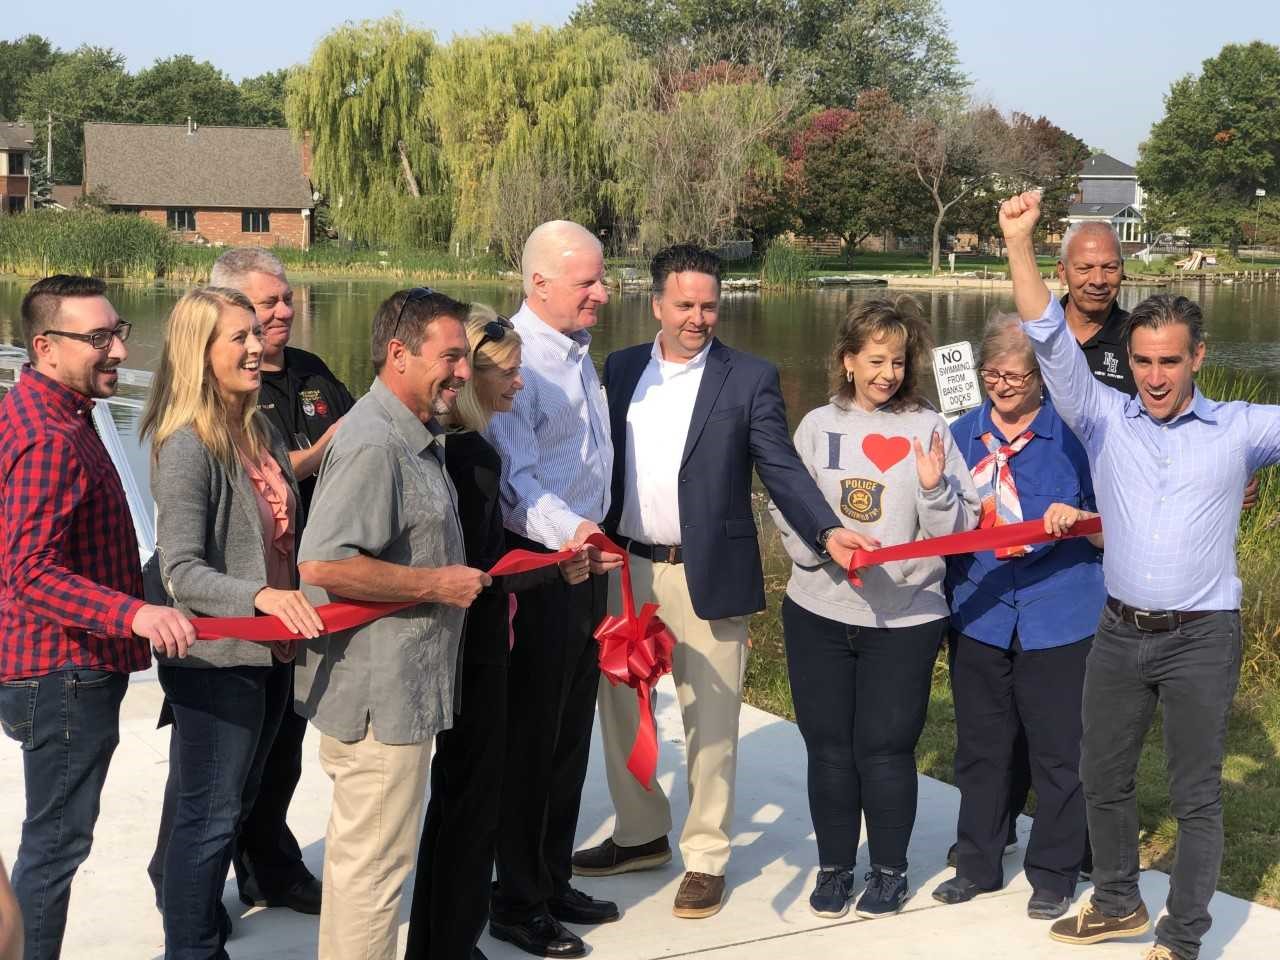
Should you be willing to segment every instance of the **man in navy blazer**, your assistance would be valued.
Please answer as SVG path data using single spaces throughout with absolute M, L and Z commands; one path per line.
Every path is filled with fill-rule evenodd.
M 603 526 L 630 553 L 636 602 L 657 601 L 663 619 L 677 639 L 672 666 L 686 733 L 690 812 L 679 840 L 686 871 L 672 910 L 677 917 L 709 917 L 720 909 L 729 854 L 741 690 L 747 651 L 746 617 L 765 608 L 763 575 L 751 497 L 753 467 L 789 522 L 819 548 L 846 566 L 854 548 L 871 545 L 841 524 L 801 462 L 792 444 L 775 366 L 724 345 L 713 336 L 718 317 L 721 263 L 715 253 L 685 244 L 660 251 L 652 260 L 653 312 L 661 327 L 655 341 L 614 352 L 605 361 L 603 380 L 608 399 L 614 454 L 611 507 Z M 608 780 L 617 815 L 612 838 L 573 856 L 575 874 L 600 876 L 658 867 L 670 861 L 670 803 L 658 784 L 647 792 L 625 768 L 638 723 L 634 693 L 602 679 L 598 701 Z M 610 603 L 616 610 L 619 586 L 615 576 Z

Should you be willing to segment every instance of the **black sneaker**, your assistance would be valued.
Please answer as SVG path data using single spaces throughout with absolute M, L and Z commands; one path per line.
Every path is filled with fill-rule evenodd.
M 873 919 L 895 914 L 900 911 L 908 895 L 908 886 L 905 872 L 872 865 L 872 869 L 865 877 L 867 885 L 855 908 L 855 913 L 865 919 Z
M 810 910 L 818 917 L 833 919 L 841 918 L 848 912 L 854 881 L 853 868 L 820 869 L 814 889 L 809 899 Z

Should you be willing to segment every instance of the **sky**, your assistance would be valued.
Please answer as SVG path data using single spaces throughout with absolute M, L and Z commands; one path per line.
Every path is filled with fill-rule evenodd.
M 1195 72 L 1226 43 L 1259 39 L 1280 45 L 1280 14 L 1275 0 L 1084 0 L 1050 3 L 1027 0 L 940 0 L 965 73 L 972 79 L 975 93 L 1002 108 L 1045 117 L 1099 149 L 1131 164 L 1137 159 L 1139 144 L 1163 113 L 1163 99 L 1174 79 Z M 330 29 L 348 19 L 378 18 L 399 9 L 410 22 L 431 28 L 442 39 L 524 21 L 554 25 L 565 21 L 579 0 L 482 0 L 478 3 L 367 0 L 356 5 L 347 0 L 221 0 L 217 5 L 186 5 L 150 0 L 61 0 L 57 3 L 19 0 L 14 10 L 8 3 L 3 23 L 8 40 L 34 31 L 67 50 L 86 43 L 112 47 L 126 55 L 131 72 L 146 67 L 156 59 L 182 53 L 210 61 L 235 79 L 306 61 L 316 42 Z

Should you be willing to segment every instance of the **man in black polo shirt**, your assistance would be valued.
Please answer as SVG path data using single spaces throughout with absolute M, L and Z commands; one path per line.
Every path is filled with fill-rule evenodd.
M 1081 347 L 1095 378 L 1130 396 L 1137 391 L 1124 342 L 1124 329 L 1129 313 L 1118 306 L 1117 299 L 1124 273 L 1123 255 L 1119 239 L 1110 225 L 1102 222 L 1084 222 L 1072 226 L 1064 237 L 1057 266 L 1058 278 L 1069 291 L 1062 301 L 1069 329 Z
M 304 524 L 310 506 L 320 462 L 342 416 L 354 405 L 354 398 L 320 358 L 306 351 L 287 346 L 293 321 L 292 292 L 279 259 L 261 248 L 234 248 L 215 261 L 209 283 L 239 290 L 253 302 L 262 330 L 261 384 L 258 407 L 286 439 L 291 463 L 299 484 Z M 319 914 L 322 884 L 304 866 L 298 842 L 286 824 L 286 814 L 301 773 L 302 744 L 307 724 L 289 704 L 264 769 L 261 786 L 254 806 L 241 824 L 234 861 L 241 900 L 248 905 L 285 906 L 302 913 Z M 293 670 L 293 663 L 277 665 L 277 669 Z

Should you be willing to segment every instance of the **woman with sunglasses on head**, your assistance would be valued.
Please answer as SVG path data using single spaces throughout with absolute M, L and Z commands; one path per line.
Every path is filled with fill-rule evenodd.
M 947 581 L 951 600 L 951 670 L 957 729 L 956 781 L 961 792 L 955 876 L 934 889 L 933 898 L 952 905 L 1004 886 L 1002 857 L 1012 818 L 1019 814 L 1009 797 L 1019 760 L 1014 753 L 1023 730 L 1037 806 L 1024 864 L 1033 891 L 1026 910 L 1033 920 L 1061 917 L 1071 901 L 1087 845 L 1084 798 L 1079 778 L 1081 707 L 1086 657 L 1106 598 L 1101 563 L 1101 535 L 950 558 Z M 1095 516 L 1094 493 L 1085 450 L 1045 396 L 1035 355 L 1016 315 L 995 314 L 988 323 L 979 350 L 980 373 L 988 395 L 982 406 L 957 419 L 950 428 L 981 496 L 981 528 L 1043 517 L 1046 532 L 1063 535 L 1079 520 Z
M 259 613 L 275 615 L 300 639 L 317 637 L 324 625 L 298 588 L 295 549 L 299 499 L 285 444 L 257 410 L 262 335 L 251 302 L 238 291 L 212 287 L 190 291 L 176 304 L 167 322 L 162 356 L 139 431 L 152 447 L 151 486 L 157 509 L 157 557 L 163 586 L 181 612 L 199 616 L 244 617 Z M 171 779 L 177 778 L 170 832 L 159 838 L 164 865 L 160 904 L 164 919 L 166 960 L 226 959 L 227 920 L 221 900 L 240 814 L 251 805 L 289 692 L 270 688 L 289 676 L 271 669 L 273 660 L 293 657 L 291 644 L 270 645 L 229 638 L 195 644 L 183 660 L 159 657 L 158 677 L 174 715 Z
M 431 791 L 421 839 L 405 956 L 407 960 L 470 960 L 482 956 L 476 946 L 487 918 L 506 751 L 508 665 L 513 594 L 559 576 L 574 585 L 588 578 L 586 550 L 554 567 L 498 578 L 476 598 L 469 610 L 462 642 L 459 711 L 451 728 L 437 736 L 431 775 Z M 446 469 L 457 490 L 459 514 L 469 563 L 484 570 L 492 566 L 507 550 L 499 493 L 502 459 L 483 433 L 492 417 L 510 411 L 515 394 L 521 389 L 521 340 L 510 321 L 479 304 L 473 305 L 465 328 L 471 351 L 472 377 L 460 390 L 454 411 L 439 418 L 448 431 L 445 446 Z
M 794 566 L 781 612 L 796 717 L 808 752 L 808 793 L 821 867 L 809 906 L 818 917 L 839 918 L 849 910 L 862 816 L 867 822 L 870 869 L 855 911 L 865 919 L 897 914 L 907 897 L 907 850 L 916 815 L 917 779 L 914 750 L 924 725 L 934 662 L 948 623 L 943 560 L 934 558 L 872 566 L 860 571 L 861 585 L 851 585 L 845 570 L 808 547 L 771 507 Z M 944 421 L 919 393 L 918 379 L 927 362 L 929 331 L 914 299 L 903 297 L 857 301 L 841 325 L 831 355 L 833 394 L 830 403 L 807 414 L 794 435 L 796 450 L 823 492 L 850 528 L 888 545 L 965 531 L 977 523 L 978 501 L 971 479 Z

